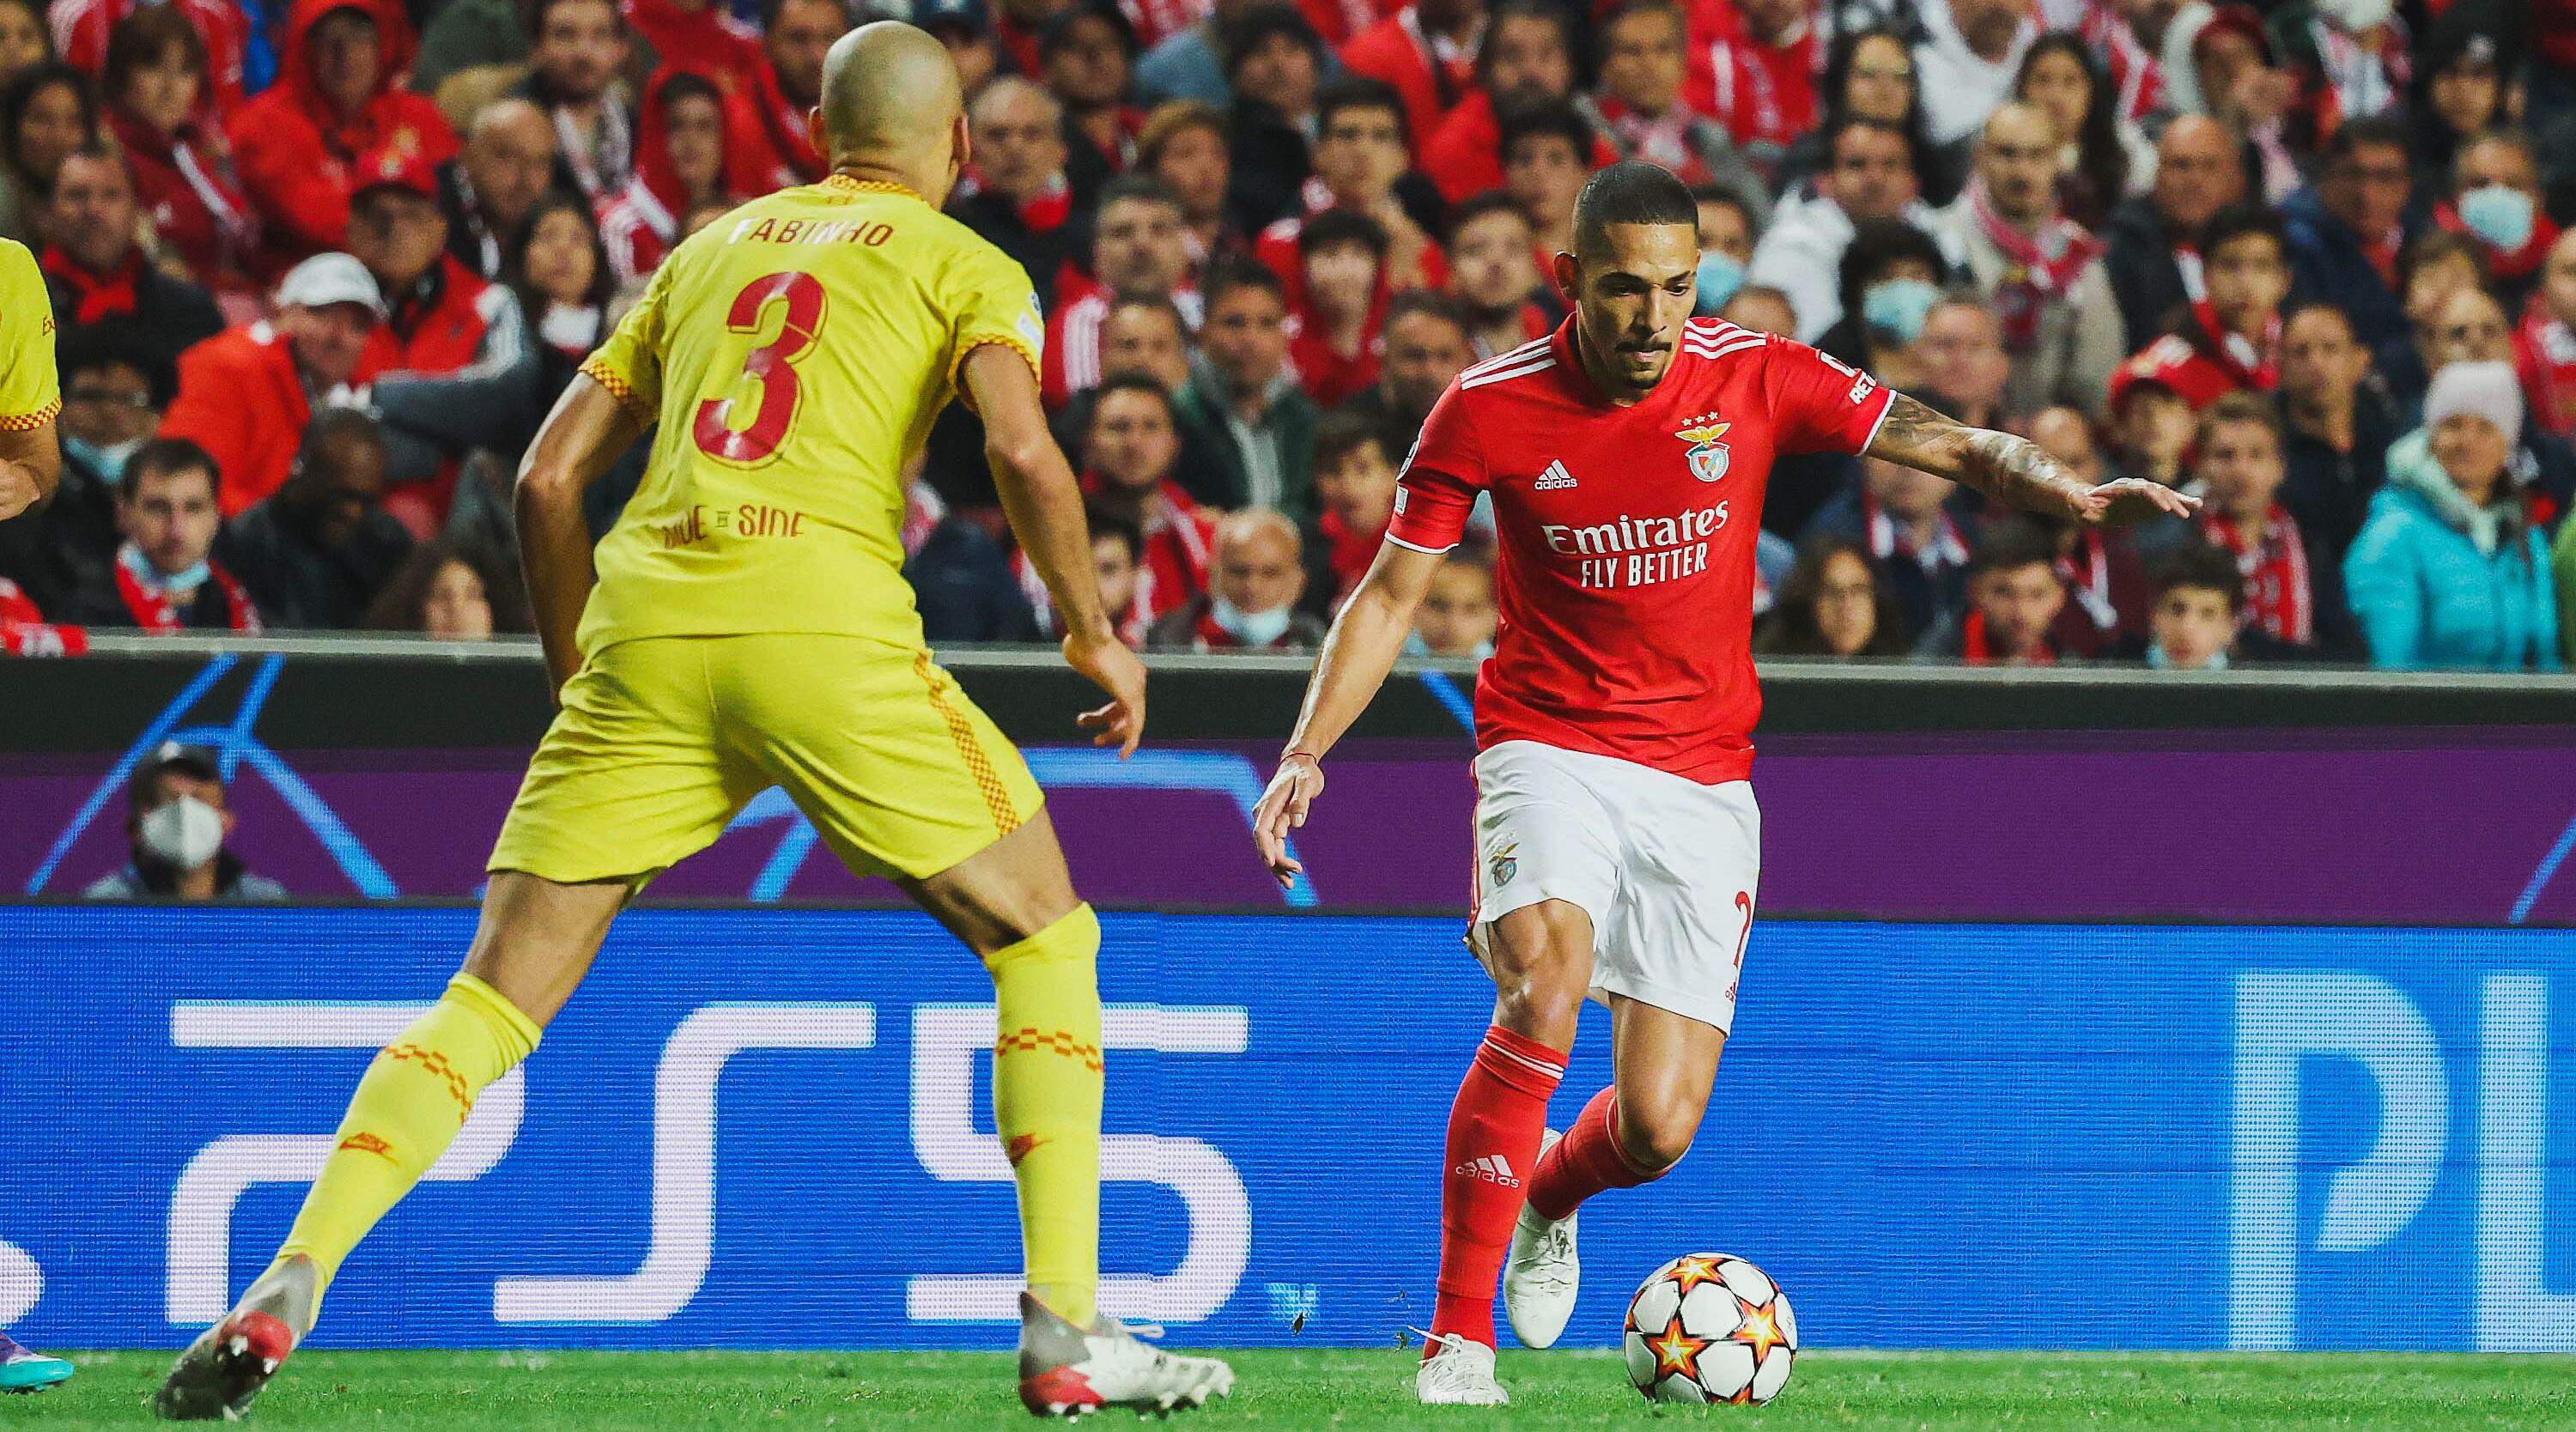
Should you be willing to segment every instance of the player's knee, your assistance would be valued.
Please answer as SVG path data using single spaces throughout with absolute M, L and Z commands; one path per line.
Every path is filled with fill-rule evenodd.
M 1498 998 L 1497 1023 L 1522 1032 L 1540 1034 L 1570 1030 L 1577 1020 L 1587 993 L 1585 969 L 1575 961 L 1556 960 L 1527 963 L 1510 970 L 1495 972 Z
M 1643 1171 L 1660 1172 L 1678 1163 L 1686 1154 L 1695 1137 L 1702 1112 L 1701 1108 L 1675 1096 L 1651 1094 L 1633 1096 L 1623 1089 L 1619 1097 L 1617 1134 L 1620 1152 Z

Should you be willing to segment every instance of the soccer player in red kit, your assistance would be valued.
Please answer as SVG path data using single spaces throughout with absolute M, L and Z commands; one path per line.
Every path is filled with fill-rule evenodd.
M 1257 842 L 1283 885 L 1300 871 L 1284 844 L 1324 787 L 1322 760 L 1384 682 L 1443 553 L 1461 539 L 1477 495 L 1490 493 L 1498 532 L 1499 635 L 1476 685 L 1477 873 L 1468 940 L 1498 987 L 1494 1016 L 1455 1099 L 1446 1136 L 1438 1296 L 1416 1388 L 1425 1403 L 1499 1404 L 1493 1310 L 1498 1274 L 1520 1340 L 1544 1348 L 1560 1334 L 1575 1299 L 1574 1209 L 1592 1193 L 1653 1180 L 1678 1162 L 1696 1134 L 1731 1018 L 1757 890 L 1759 814 L 1748 783 L 1760 699 L 1750 652 L 1754 559 L 1765 486 L 1775 457 L 1821 450 L 1869 454 L 1953 479 L 2003 503 L 2089 524 L 2192 512 L 2195 500 L 2139 479 L 2089 486 L 2023 438 L 1958 425 L 1805 345 L 1691 316 L 1698 252 L 1694 202 L 1678 179 L 1649 163 L 1621 162 L 1593 176 L 1576 206 L 1572 252 L 1554 256 L 1554 276 L 1576 311 L 1553 335 L 1466 369 L 1440 397 L 1402 474 L 1393 522 L 1374 564 L 1336 619 L 1278 769 L 1253 818 Z M 1614 1077 L 1559 1139 L 1545 1121 L 1587 995 L 1607 1003 L 1614 1025 Z

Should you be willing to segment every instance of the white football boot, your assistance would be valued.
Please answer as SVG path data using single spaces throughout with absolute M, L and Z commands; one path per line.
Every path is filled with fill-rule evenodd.
M 1425 1405 L 1501 1406 L 1509 1403 L 1509 1396 L 1496 1377 L 1496 1349 L 1453 1335 L 1424 1333 L 1426 1344 L 1438 1344 L 1437 1349 L 1419 1365 L 1416 1378 L 1417 1399 Z
M 179 1357 L 154 1401 L 155 1412 L 164 1420 L 239 1420 L 312 1324 L 317 1302 L 317 1273 L 309 1257 L 297 1256 L 262 1274 L 226 1316 L 199 1336 Z
M 1178 1408 L 1195 1408 L 1230 1393 L 1234 1376 L 1229 1366 L 1221 1360 L 1174 1355 L 1149 1346 L 1124 1324 L 1098 1316 L 1089 1330 L 1078 1328 L 1023 1290 L 1021 1295 L 1020 1396 L 1029 1411 L 1041 1416 L 1076 1417 L 1111 1406 L 1166 1414 Z
M 1525 1203 L 1520 1211 L 1502 1282 L 1502 1294 L 1511 1327 L 1523 1346 L 1548 1349 L 1560 1338 L 1576 1303 L 1579 1286 L 1579 1263 L 1576 1247 L 1577 1214 L 1571 1212 L 1562 1220 L 1547 1220 Z M 1547 1130 L 1542 1137 L 1541 1156 L 1562 1137 L 1556 1130 Z

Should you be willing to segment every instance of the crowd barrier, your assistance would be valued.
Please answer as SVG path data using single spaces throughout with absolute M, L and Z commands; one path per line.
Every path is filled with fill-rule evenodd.
M 2568 1222 L 2576 1102 L 2556 1097 L 2576 1029 L 2576 931 L 1766 921 L 1753 934 L 1738 1028 L 1696 1147 L 1672 1176 L 1586 1212 L 1583 1296 L 1568 1341 L 1608 1343 L 1634 1281 L 1672 1254 L 1714 1248 L 1752 1257 L 1783 1280 L 1810 1346 L 2576 1349 Z M 986 1115 L 990 990 L 972 960 L 911 912 L 741 907 L 633 910 L 530 1064 L 485 1093 L 456 1146 L 345 1268 L 317 1346 L 1002 1346 L 1017 1244 L 1006 1165 Z M 436 993 L 472 927 L 465 907 L 128 908 L 0 905 L 12 1005 L 0 1028 L 0 1323 L 42 1347 L 175 1345 L 216 1316 L 280 1239 L 368 1054 Z M 1391 1346 L 1428 1315 L 1443 1117 L 1491 998 L 1447 918 L 1113 912 L 1107 921 L 1106 1302 L 1194 1344 Z M 1606 1029 L 1593 1011 L 1554 1113 L 1564 1121 L 1606 1076 Z

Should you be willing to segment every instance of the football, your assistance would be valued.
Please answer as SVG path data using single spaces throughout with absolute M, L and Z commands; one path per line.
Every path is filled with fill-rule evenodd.
M 1720 1253 L 1699 1253 L 1676 1258 L 1648 1276 L 1628 1305 L 1623 1342 L 1625 1361 L 1633 1383 L 1650 1401 L 1762 1405 L 1776 1396 L 1787 1381 L 1796 1350 L 1796 1326 L 1789 1300 L 1768 1275 L 1747 1260 Z

